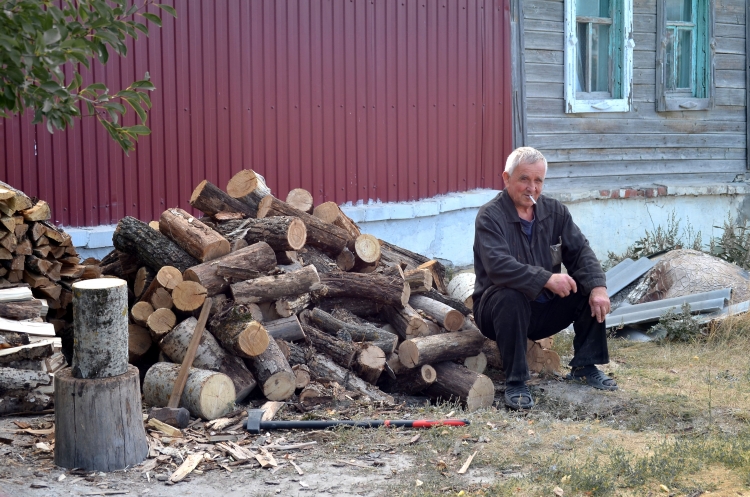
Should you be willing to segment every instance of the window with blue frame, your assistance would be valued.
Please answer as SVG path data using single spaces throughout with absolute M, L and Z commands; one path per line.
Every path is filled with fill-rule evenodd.
M 658 111 L 675 111 L 704 110 L 712 107 L 713 81 L 713 16 L 711 0 L 658 0 L 657 9 L 658 35 L 656 85 Z

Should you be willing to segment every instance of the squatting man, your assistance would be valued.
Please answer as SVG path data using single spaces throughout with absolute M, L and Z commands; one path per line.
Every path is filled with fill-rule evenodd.
M 598 389 L 617 390 L 617 383 L 595 366 L 609 362 L 604 320 L 610 309 L 604 273 L 587 240 L 573 221 L 567 207 L 560 202 L 541 195 L 547 170 L 547 161 L 540 152 L 530 147 L 521 147 L 510 153 L 502 176 L 506 186 L 495 198 L 480 209 L 475 226 L 474 261 L 476 280 L 473 297 L 475 318 L 483 334 L 497 341 L 506 378 L 505 404 L 512 409 L 528 409 L 535 405 L 526 382 L 530 378 L 526 356 L 527 339 L 537 340 L 551 336 L 573 323 L 574 329 L 574 354 L 567 379 L 585 382 Z M 568 274 L 561 274 L 561 263 L 565 265 Z

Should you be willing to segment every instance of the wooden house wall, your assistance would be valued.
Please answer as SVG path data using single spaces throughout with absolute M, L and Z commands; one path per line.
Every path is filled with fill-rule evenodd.
M 619 187 L 669 183 L 701 183 L 732 181 L 747 169 L 746 48 L 746 0 L 716 0 L 715 106 L 712 110 L 687 112 L 655 112 L 656 0 L 634 0 L 634 87 L 631 111 L 626 113 L 564 114 L 563 93 L 564 64 L 563 43 L 564 21 L 563 0 L 523 0 L 523 28 L 527 145 L 540 149 L 549 160 L 547 187 Z

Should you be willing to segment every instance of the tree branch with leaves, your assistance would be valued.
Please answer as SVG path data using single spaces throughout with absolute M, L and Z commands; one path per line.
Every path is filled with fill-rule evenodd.
M 108 63 L 110 50 L 123 57 L 127 55 L 126 40 L 130 38 L 137 40 L 140 33 L 148 35 L 147 21 L 161 27 L 161 17 L 145 11 L 148 6 L 153 5 L 176 18 L 175 8 L 151 0 L 66 0 L 62 2 L 47 0 L 0 0 L 0 116 L 7 118 L 29 111 L 34 113 L 33 124 L 45 122 L 50 132 L 72 126 L 74 119 L 93 115 L 126 153 L 134 149 L 138 136 L 149 134 L 146 110 L 152 106 L 147 92 L 155 89 L 147 72 L 144 78 L 113 94 L 103 83 L 94 83 L 82 88 L 81 64 L 89 70 L 95 58 L 102 64 Z M 129 106 L 138 117 L 138 124 L 126 127 L 121 122 Z M 81 109 L 86 108 L 87 114 L 82 114 Z

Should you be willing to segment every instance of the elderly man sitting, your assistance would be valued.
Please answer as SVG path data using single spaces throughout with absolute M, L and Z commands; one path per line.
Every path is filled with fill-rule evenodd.
M 476 322 L 485 336 L 496 340 L 501 354 L 506 380 L 505 404 L 512 409 L 528 409 L 535 405 L 525 382 L 530 378 L 526 358 L 526 339 L 537 340 L 551 336 L 573 323 L 575 333 L 573 358 L 570 363 L 572 369 L 567 378 L 586 382 L 593 387 L 606 390 L 617 390 L 617 384 L 594 365 L 609 363 L 604 320 L 610 308 L 605 275 L 587 240 L 573 221 L 567 208 L 560 202 L 541 195 L 548 164 L 540 152 L 530 147 L 524 147 L 514 150 L 507 160 L 503 178 L 506 188 L 479 210 L 475 226 L 474 260 L 476 279 L 473 297 Z M 565 265 L 568 274 L 561 274 L 561 263 Z

